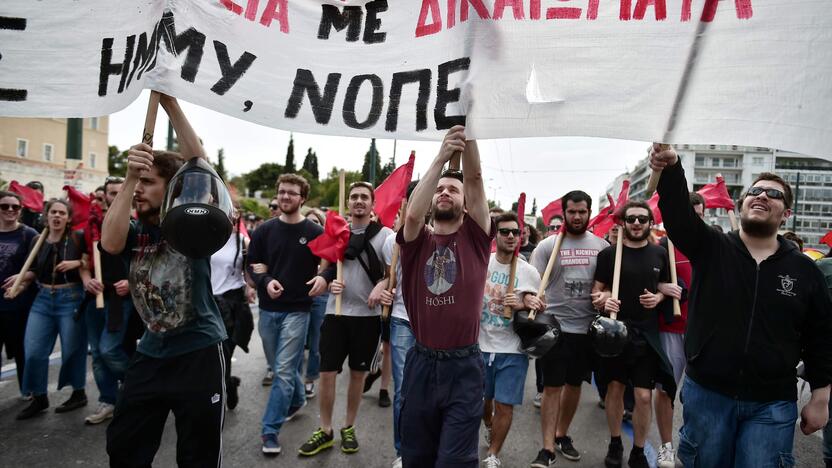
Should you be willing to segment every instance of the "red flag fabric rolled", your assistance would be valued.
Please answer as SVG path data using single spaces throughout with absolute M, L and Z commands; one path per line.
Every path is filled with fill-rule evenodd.
M 553 217 L 558 216 L 563 217 L 562 202 L 560 198 L 556 200 L 551 202 L 542 209 L 541 212 L 543 220 L 545 226 L 548 226 L 550 221 Z
M 518 220 L 518 225 L 520 233 L 520 237 L 515 248 L 515 256 L 519 255 L 522 242 L 522 238 L 524 230 L 524 214 L 525 210 L 526 194 L 522 191 L 518 200 L 517 214 Z
M 34 212 L 41 212 L 43 209 L 44 195 L 39 191 L 20 184 L 16 181 L 13 180 L 9 185 L 9 191 L 16 193 L 22 197 L 22 206 Z
M 832 231 L 831 229 L 828 233 L 823 236 L 820 240 L 820 242 L 832 247 Z
M 588 227 L 597 236 L 603 238 L 615 224 L 620 213 L 618 212 L 628 200 L 630 183 L 629 180 L 624 180 L 617 200 L 614 204 L 610 194 L 607 195 L 610 205 L 599 213 L 596 217 L 591 220 Z
M 308 243 L 308 247 L 313 254 L 332 263 L 342 260 L 349 242 L 350 234 L 349 226 L 344 218 L 339 215 L 336 211 L 332 210 L 327 212 L 327 216 L 323 234 Z
M 718 176 L 715 183 L 711 183 L 704 185 L 701 189 L 697 191 L 705 200 L 705 208 L 723 208 L 732 210 L 736 207 L 727 189 L 724 178 Z
M 72 206 L 73 214 L 71 223 L 74 230 L 85 228 L 90 215 L 91 197 L 81 192 L 70 186 L 67 185 L 62 188 L 67 192 L 68 199 Z
M 654 223 L 657 225 L 663 223 L 663 217 L 658 205 L 659 200 L 659 196 L 658 192 L 654 192 L 653 196 L 647 201 L 647 202 L 650 207 L 654 217 Z
M 374 191 L 375 201 L 375 206 L 374 210 L 380 223 L 387 227 L 392 228 L 395 222 L 395 218 L 401 205 L 401 202 L 406 196 L 407 187 L 411 181 L 414 168 L 415 156 L 415 151 L 412 151 L 407 163 L 399 167 L 390 174 Z

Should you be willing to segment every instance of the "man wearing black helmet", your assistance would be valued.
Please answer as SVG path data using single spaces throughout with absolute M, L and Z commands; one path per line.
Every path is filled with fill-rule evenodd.
M 513 312 L 522 308 L 540 310 L 545 307 L 535 293 L 540 282 L 540 276 L 536 269 L 521 259 L 516 259 L 516 273 L 512 292 L 508 292 L 509 278 L 513 254 L 520 241 L 520 232 L 517 215 L 511 212 L 498 215 L 495 219 L 497 230 L 496 244 L 497 250 L 490 257 L 484 291 L 482 315 L 480 321 L 479 343 L 485 368 L 485 401 L 483 419 L 486 429 L 488 452 L 483 464 L 488 468 L 495 468 L 501 465 L 498 456 L 510 428 L 513 414 L 513 406 L 522 404 L 524 385 L 529 364 L 527 356 L 520 352 L 520 339 L 512 329 Z M 505 306 L 511 307 L 510 315 L 505 317 Z
M 600 371 L 603 381 L 608 382 L 605 406 L 611 439 L 605 461 L 606 467 L 621 467 L 623 460 L 623 445 L 621 439 L 621 423 L 624 410 L 623 396 L 627 384 L 632 384 L 635 389 L 635 409 L 633 413 L 634 443 L 628 462 L 629 467 L 645 468 L 649 465 L 644 453 L 644 445 L 651 421 L 652 405 L 652 392 L 658 380 L 669 395 L 675 394 L 675 384 L 670 366 L 659 342 L 656 306 L 666 298 L 659 290 L 659 284 L 669 282 L 669 268 L 667 251 L 649 240 L 653 223 L 653 213 L 644 201 L 628 201 L 619 212 L 623 222 L 623 246 L 620 277 L 620 292 L 618 300 L 605 293 L 613 285 L 615 247 L 611 246 L 599 253 L 595 278 L 596 282 L 595 289 L 603 291 L 605 313 L 618 313 L 617 319 L 626 323 L 629 341 L 620 356 L 600 358 Z

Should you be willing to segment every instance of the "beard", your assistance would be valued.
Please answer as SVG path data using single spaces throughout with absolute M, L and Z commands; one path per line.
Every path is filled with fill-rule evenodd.
M 566 230 L 569 234 L 576 235 L 580 235 L 584 234 L 587 230 L 588 224 L 588 222 L 583 223 L 580 228 L 574 228 L 571 223 L 565 222 L 565 226 Z
M 298 212 L 300 208 L 300 204 L 296 204 L 298 205 L 290 206 L 285 211 L 282 207 L 279 209 L 279 213 L 285 214 L 289 216 L 293 215 Z
M 754 220 L 750 219 L 746 216 L 740 215 L 740 223 L 743 231 L 751 237 L 762 238 L 769 237 L 776 234 L 779 228 L 779 223 L 775 223 L 765 220 Z
M 648 238 L 651 232 L 650 229 L 644 229 L 640 236 L 636 236 L 631 233 L 630 230 L 625 228 L 623 231 L 626 239 L 630 241 L 637 242 L 642 241 Z
M 462 214 L 462 208 L 454 205 L 451 209 L 442 210 L 435 206 L 433 208 L 434 216 L 434 220 L 439 221 L 452 221 L 456 220 L 460 218 Z
M 144 211 L 137 211 L 137 215 L 140 221 L 146 224 L 150 224 L 150 222 L 153 218 L 157 218 L 160 214 L 161 208 L 159 207 L 155 207 Z

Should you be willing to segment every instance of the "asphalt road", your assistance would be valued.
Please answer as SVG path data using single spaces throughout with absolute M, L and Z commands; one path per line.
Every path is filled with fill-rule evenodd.
M 392 441 L 392 408 L 380 408 L 377 403 L 378 383 L 364 396 L 356 427 L 360 452 L 346 456 L 335 448 L 312 458 L 299 458 L 296 451 L 318 426 L 318 399 L 312 399 L 293 421 L 286 424 L 280 436 L 283 453 L 276 458 L 265 458 L 260 451 L 260 422 L 270 389 L 260 385 L 266 366 L 259 338 L 255 332 L 248 355 L 236 350 L 232 367 L 234 374 L 242 378 L 240 405 L 234 410 L 227 412 L 223 444 L 224 466 L 243 467 L 317 467 L 388 468 L 395 457 Z M 109 464 L 105 449 L 105 425 L 84 426 L 84 417 L 95 409 L 98 393 L 90 370 L 88 376 L 87 393 L 91 403 L 85 408 L 66 414 L 55 414 L 53 408 L 69 396 L 70 391 L 67 387 L 58 393 L 55 389 L 60 360 L 53 359 L 50 368 L 50 409 L 44 414 L 28 421 L 15 421 L 15 415 L 28 404 L 20 400 L 11 363 L 5 359 L 0 388 L 0 467 L 103 467 Z M 588 383 L 584 387 L 582 398 L 571 432 L 576 448 L 583 454 L 580 462 L 572 462 L 559 457 L 557 467 L 602 467 L 608 439 L 604 411 L 598 407 L 598 395 Z M 501 455 L 504 467 L 527 467 L 541 446 L 539 412 L 532 404 L 535 391 L 533 366 L 530 367 L 526 383 L 524 405 L 515 409 L 513 425 Z M 822 467 L 820 433 L 806 437 L 796 429 L 795 453 L 800 467 Z M 175 467 L 175 431 L 172 414 L 166 426 L 161 446 L 154 466 Z M 343 424 L 347 380 L 339 376 L 335 415 L 335 428 Z M 631 429 L 625 424 L 624 433 L 625 457 L 632 443 Z M 660 444 L 654 424 L 649 440 L 653 451 Z M 675 418 L 675 427 L 681 424 L 681 407 L 677 407 Z M 485 454 L 485 439 L 481 437 L 481 454 Z

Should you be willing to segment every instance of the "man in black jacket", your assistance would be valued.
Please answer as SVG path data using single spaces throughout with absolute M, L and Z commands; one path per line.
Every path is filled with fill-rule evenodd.
M 811 434 L 827 423 L 832 362 L 832 303 L 821 273 L 811 260 L 777 234 L 778 228 L 791 214 L 792 194 L 790 186 L 778 176 L 768 173 L 759 175 L 741 200 L 741 229 L 725 235 L 708 228 L 689 204 L 687 182 L 676 151 L 654 145 L 650 158 L 651 168 L 663 171 L 658 188 L 661 209 L 668 234 L 691 261 L 694 273 L 689 300 L 689 315 L 686 341 L 687 375 L 682 392 L 684 422 L 680 434 L 679 457 L 687 467 L 732 466 L 736 467 L 791 466 L 794 426 L 797 417 L 796 366 L 800 358 L 805 362 L 807 379 L 812 389 L 811 401 L 802 409 L 800 426 L 804 434 Z

